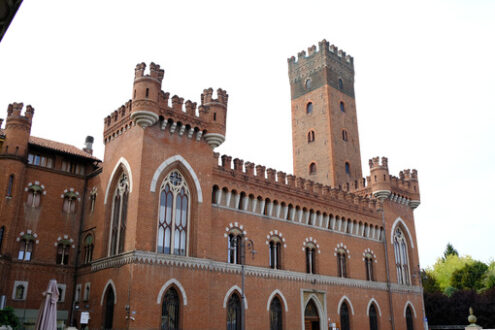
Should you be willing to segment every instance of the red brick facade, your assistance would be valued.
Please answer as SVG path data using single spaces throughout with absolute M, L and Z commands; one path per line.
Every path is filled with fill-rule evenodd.
M 312 329 L 327 329 L 332 322 L 345 329 L 344 313 L 347 307 L 349 329 L 370 329 L 375 319 L 378 329 L 407 329 L 406 314 L 411 316 L 413 329 L 422 329 L 422 291 L 418 276 L 418 256 L 413 211 L 419 204 L 419 189 L 416 171 L 404 170 L 398 178 L 388 174 L 387 158 L 370 160 L 370 176 L 362 178 L 356 111 L 354 102 L 352 58 L 324 41 L 298 58 L 288 59 L 291 79 L 295 176 L 227 156 L 220 156 L 212 150 L 225 140 L 228 94 L 219 88 L 214 99 L 212 89 L 204 90 L 199 105 L 161 91 L 164 70 L 152 63 L 148 75 L 144 63 L 137 65 L 132 99 L 105 118 L 104 140 L 105 148 L 104 163 L 91 155 L 91 140 L 84 150 L 29 136 L 34 109 L 28 107 L 22 116 L 22 103 L 9 106 L 5 129 L 1 130 L 0 189 L 3 194 L 0 204 L 1 227 L 0 292 L 26 324 L 32 322 L 50 278 L 65 286 L 65 300 L 58 305 L 60 320 L 69 323 L 71 318 L 78 322 L 81 312 L 90 312 L 90 328 L 158 328 L 165 323 L 185 329 L 225 329 L 229 321 L 232 329 L 237 329 L 240 319 L 234 295 L 241 298 L 241 248 L 245 250 L 245 329 Z M 312 161 L 317 163 L 316 173 L 309 174 L 308 167 Z M 347 131 L 349 145 L 341 143 L 343 129 Z M 312 114 L 305 112 L 308 100 L 313 104 Z M 314 141 L 308 142 L 309 130 L 315 131 Z M 345 167 L 345 161 L 351 163 L 349 174 Z M 340 109 L 340 101 L 345 102 L 345 112 Z

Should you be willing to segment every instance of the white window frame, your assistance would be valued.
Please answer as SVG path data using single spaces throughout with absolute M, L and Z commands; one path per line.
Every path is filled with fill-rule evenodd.
M 17 301 L 22 301 L 26 300 L 27 296 L 28 284 L 30 283 L 27 281 L 15 281 L 14 284 L 12 295 L 12 300 Z M 17 299 L 16 296 L 16 290 L 19 285 L 23 285 L 24 287 L 23 297 L 21 299 Z

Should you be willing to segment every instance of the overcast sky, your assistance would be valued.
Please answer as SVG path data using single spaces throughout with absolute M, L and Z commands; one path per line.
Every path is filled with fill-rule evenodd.
M 486 262 L 495 255 L 495 201 L 493 189 L 495 182 L 495 92 L 495 1 L 396 1 L 197 1 L 43 1 L 25 0 L 0 45 L 0 118 L 5 118 L 8 103 L 23 102 L 36 108 L 32 135 L 72 144 L 82 148 L 86 135 L 95 136 L 95 155 L 103 157 L 102 131 L 104 118 L 131 97 L 134 68 L 137 63 L 154 61 L 166 70 L 162 90 L 199 103 L 201 91 L 209 87 L 226 89 L 229 94 L 229 104 L 226 142 L 216 151 L 292 174 L 290 104 L 287 58 L 325 38 L 354 57 L 356 75 L 355 86 L 363 172 L 369 174 L 368 159 L 374 156 L 388 156 L 391 174 L 397 175 L 401 169 L 417 168 L 419 177 L 422 203 L 414 213 L 422 267 L 432 265 L 450 241 L 460 252 Z

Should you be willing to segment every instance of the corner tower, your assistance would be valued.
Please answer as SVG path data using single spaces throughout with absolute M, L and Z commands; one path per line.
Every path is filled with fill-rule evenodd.
M 292 135 L 293 147 L 293 169 L 295 175 L 328 185 L 336 186 L 362 178 L 362 174 L 359 139 L 354 91 L 354 75 L 353 58 L 324 40 L 319 43 L 319 49 L 314 45 L 308 49 L 308 54 L 304 51 L 298 53 L 298 58 L 292 57 L 288 59 L 290 85 L 291 89 Z

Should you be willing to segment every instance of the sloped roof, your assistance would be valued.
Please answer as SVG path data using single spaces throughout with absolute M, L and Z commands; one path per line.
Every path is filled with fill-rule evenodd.
M 29 144 L 41 147 L 76 156 L 94 160 L 101 161 L 94 156 L 72 145 L 67 144 L 54 141 L 37 137 L 31 136 L 29 138 Z

